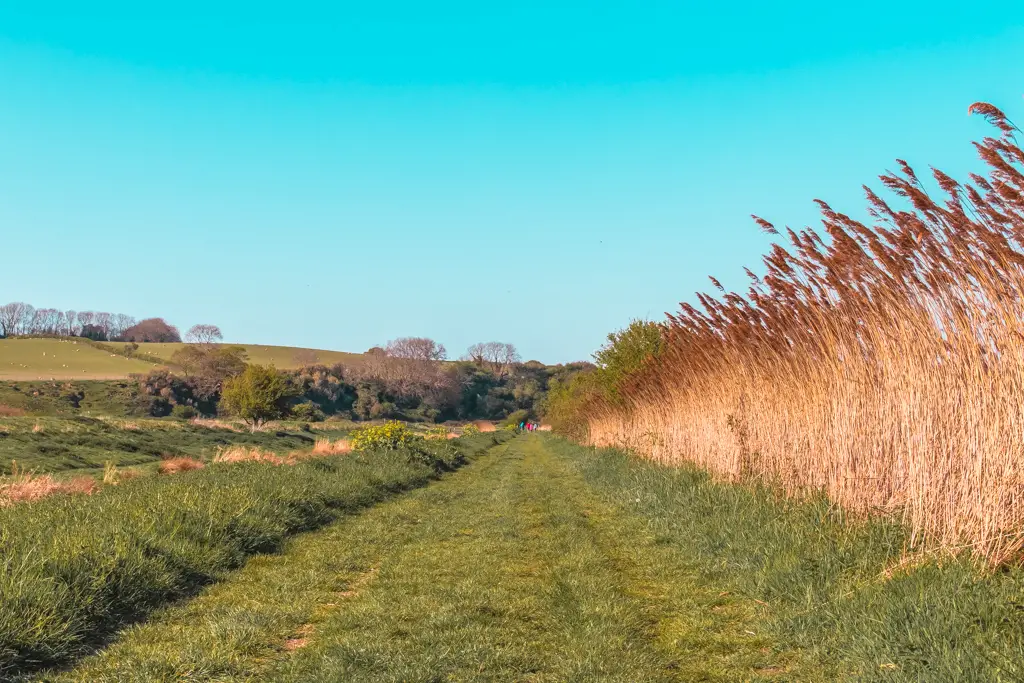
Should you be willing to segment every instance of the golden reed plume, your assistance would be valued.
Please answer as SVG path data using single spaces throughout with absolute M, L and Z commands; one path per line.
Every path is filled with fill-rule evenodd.
M 621 403 L 596 401 L 588 407 L 590 440 L 597 445 L 626 445 L 662 462 L 693 461 L 726 478 L 772 482 L 795 496 L 820 489 L 849 510 L 901 514 L 919 543 L 955 551 L 969 547 L 995 564 L 1021 561 L 1024 544 L 1024 180 L 1024 154 L 1014 141 L 1018 129 L 994 106 L 975 103 L 969 110 L 986 117 L 1002 134 L 975 144 L 989 172 L 963 185 L 938 170 L 932 174 L 942 196 L 937 201 L 908 164 L 899 160 L 900 171 L 880 177 L 899 205 L 895 206 L 865 187 L 872 224 L 866 225 L 819 202 L 826 239 L 812 229 L 782 231 L 789 248 L 775 244 L 764 258 L 766 275 L 753 278 L 747 294 L 698 295 L 702 309 L 686 304 L 664 324 L 664 353 L 627 380 Z M 774 224 L 754 216 L 763 232 L 780 235 Z

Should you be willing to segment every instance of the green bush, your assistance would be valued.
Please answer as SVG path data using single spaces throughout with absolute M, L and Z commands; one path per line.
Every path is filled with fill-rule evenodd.
M 326 418 L 324 412 L 315 404 L 311 402 L 304 402 L 298 404 L 292 408 L 292 414 L 295 419 L 302 420 L 308 422 L 323 422 Z
M 470 436 L 475 435 L 481 433 L 480 428 L 475 424 L 471 423 L 464 426 L 462 430 L 462 436 Z
M 226 381 L 221 396 L 221 404 L 228 412 L 241 418 L 255 430 L 268 421 L 285 417 L 290 413 L 290 405 L 296 394 L 287 377 L 271 366 L 248 365 L 243 373 Z
M 61 665 L 87 652 L 130 620 L 138 619 L 162 604 L 194 593 L 197 588 L 242 565 L 250 554 L 278 551 L 287 536 L 322 525 L 401 490 L 426 483 L 440 471 L 499 442 L 492 434 L 438 445 L 436 460 L 428 462 L 428 449 L 319 458 L 283 468 L 263 463 L 214 464 L 204 469 L 168 476 L 155 476 L 105 488 L 90 497 L 60 496 L 0 509 L 0 680 L 8 680 L 43 666 Z
M 172 408 L 171 413 L 172 417 L 184 420 L 190 420 L 198 416 L 198 411 L 193 406 L 187 405 L 177 405 Z
M 527 421 L 530 417 L 529 411 L 525 410 L 516 410 L 508 415 L 505 421 L 505 425 L 510 425 L 517 426 L 521 423 Z
M 424 439 L 411 430 L 403 423 L 396 421 L 388 421 L 383 424 L 364 427 L 353 431 L 349 437 L 353 450 L 383 450 L 387 451 L 412 445 Z

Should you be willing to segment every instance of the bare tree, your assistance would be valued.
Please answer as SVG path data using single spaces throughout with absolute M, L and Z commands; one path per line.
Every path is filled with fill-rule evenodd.
M 32 322 L 35 316 L 36 309 L 31 304 L 24 304 L 25 307 L 19 324 L 17 333 L 22 334 L 30 334 L 32 329 Z
M 76 336 L 78 328 L 76 321 L 77 312 L 73 310 L 69 310 L 64 312 L 65 320 L 65 327 L 64 334 L 69 337 Z
M 502 343 L 500 348 L 496 353 L 496 362 L 498 365 L 498 374 L 503 377 L 511 372 L 515 366 L 521 363 L 522 359 L 518 351 L 514 345 L 510 343 Z
M 476 343 L 468 348 L 466 357 L 472 361 L 491 370 L 500 377 L 507 375 L 513 367 L 521 362 L 521 358 L 516 348 L 513 344 L 498 342 Z
M 471 361 L 479 365 L 483 365 L 485 363 L 486 343 L 477 343 L 470 346 L 467 350 L 467 352 L 463 359 Z
M 28 314 L 32 307 L 25 303 L 21 302 L 13 302 L 0 307 L 0 330 L 3 336 L 7 337 L 15 335 L 22 331 L 24 320 Z
M 121 339 L 126 331 L 137 324 L 136 319 L 129 315 L 119 313 L 111 316 L 110 321 L 110 325 L 108 335 L 111 340 L 117 339 Z
M 385 348 L 385 353 L 388 357 L 419 361 L 443 361 L 448 357 L 445 347 L 431 339 L 423 337 L 403 337 L 388 342 Z
M 56 334 L 60 321 L 60 312 L 55 309 L 36 309 L 29 320 L 27 332 L 31 334 Z
M 185 341 L 193 343 L 208 345 L 221 341 L 223 338 L 221 331 L 216 325 L 206 324 L 195 324 L 187 332 L 185 336 Z
M 93 324 L 100 329 L 108 340 L 111 339 L 111 314 L 107 312 L 96 312 L 94 319 Z
M 78 330 L 81 334 L 82 329 L 88 325 L 92 325 L 95 314 L 91 311 L 80 311 L 76 317 Z
M 365 354 L 365 361 L 353 370 L 354 374 L 364 378 L 383 381 L 403 393 L 422 395 L 423 391 L 432 391 L 445 384 L 447 376 L 446 369 L 440 361 L 446 359 L 447 355 L 444 346 L 428 338 L 405 337 L 389 341 L 381 351 L 376 347 Z

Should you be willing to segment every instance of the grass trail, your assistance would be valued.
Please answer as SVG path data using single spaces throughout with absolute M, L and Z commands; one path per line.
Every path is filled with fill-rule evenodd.
M 698 583 L 679 547 L 661 543 L 638 517 L 593 495 L 575 464 L 534 436 L 514 440 L 444 480 L 292 541 L 282 555 L 257 557 L 232 578 L 126 632 L 119 642 L 56 680 L 94 681 L 247 680 L 292 681 L 665 681 L 800 680 L 802 674 L 759 633 L 752 609 L 734 596 Z

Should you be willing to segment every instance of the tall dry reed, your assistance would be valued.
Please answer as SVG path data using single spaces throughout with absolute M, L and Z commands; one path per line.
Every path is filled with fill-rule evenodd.
M 666 321 L 664 354 L 627 380 L 623 402 L 590 405 L 590 439 L 596 444 L 629 445 L 664 463 L 691 460 L 727 478 L 771 481 L 795 496 L 819 489 L 850 510 L 902 514 L 918 542 L 951 550 L 970 548 L 996 564 L 1024 559 L 1024 166 L 1024 155 L 1014 136 L 1019 132 L 995 106 L 975 103 L 969 111 L 985 116 L 1000 132 L 975 145 L 989 172 L 964 185 L 935 169 L 932 174 L 940 192 L 930 192 L 909 165 L 900 160 L 901 173 L 882 176 L 883 185 L 898 197 L 893 205 L 865 187 L 873 225 L 861 223 L 819 201 L 825 238 L 813 229 L 783 230 L 791 248 L 775 245 L 763 261 L 768 269 L 762 279 L 747 271 L 753 282 L 746 296 L 721 290 L 719 298 L 698 294 L 703 310 L 686 304 Z M 772 223 L 753 217 L 766 233 L 779 235 Z

